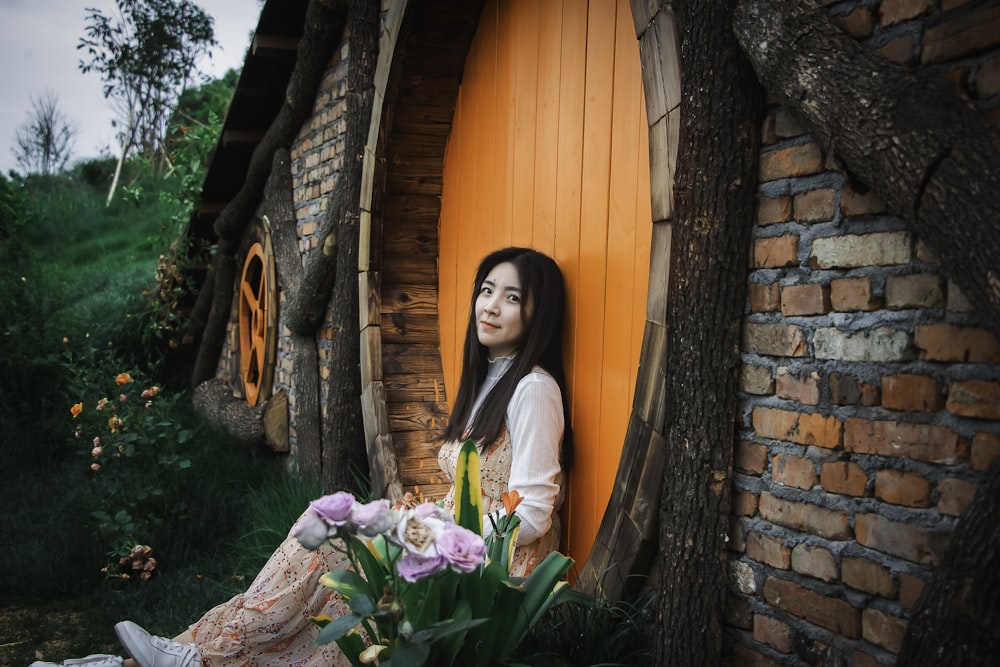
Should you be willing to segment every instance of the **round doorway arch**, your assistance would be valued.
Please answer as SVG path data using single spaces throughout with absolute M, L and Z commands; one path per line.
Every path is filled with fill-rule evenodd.
M 359 250 L 363 406 L 374 493 L 391 496 L 401 492 L 405 483 L 433 496 L 442 483 L 436 471 L 436 444 L 428 434 L 441 426 L 447 414 L 446 380 L 441 358 L 437 283 L 442 242 L 438 234 L 445 156 L 468 52 L 481 18 L 481 4 L 456 1 L 436 3 L 395 3 L 388 9 L 376 76 L 377 98 L 365 160 L 365 183 L 362 201 L 362 246 Z M 666 268 L 669 250 L 679 91 L 676 30 L 670 10 L 650 9 L 640 2 L 629 10 L 639 45 L 649 147 L 650 250 L 649 277 L 639 363 L 624 446 L 631 454 L 619 466 L 595 544 L 578 580 L 614 599 L 632 574 L 645 574 L 654 549 L 659 478 L 656 472 L 656 435 L 662 427 L 663 370 L 661 364 L 665 330 Z M 611 568 L 620 576 L 607 576 Z

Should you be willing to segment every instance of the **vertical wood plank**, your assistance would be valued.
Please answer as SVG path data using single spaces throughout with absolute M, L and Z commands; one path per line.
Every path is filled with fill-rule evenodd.
M 512 102 L 513 116 L 511 129 L 513 133 L 512 172 L 513 177 L 511 194 L 512 208 L 510 245 L 530 246 L 532 242 L 532 220 L 536 165 L 535 145 L 539 66 L 537 55 L 539 51 L 539 4 L 534 0 L 509 0 L 511 12 L 517 20 L 517 26 L 510 38 L 515 52 L 512 87 L 514 96 Z M 532 53 L 535 57 L 523 57 Z
M 610 496 L 629 413 L 630 377 L 633 331 L 634 319 L 643 317 L 632 312 L 633 300 L 632 295 L 637 259 L 634 254 L 636 244 L 638 172 L 636 168 L 636 143 L 638 116 L 634 103 L 639 75 L 629 57 L 635 41 L 630 14 L 625 0 L 618 0 L 615 31 L 614 56 L 615 69 L 612 84 L 611 162 L 609 188 L 609 207 L 607 245 L 607 290 L 604 315 L 607 331 L 604 339 L 601 414 L 598 450 L 599 474 L 594 483 L 601 498 Z
M 463 86 L 463 127 L 456 157 L 461 175 L 462 190 L 453 194 L 458 200 L 457 214 L 459 223 L 456 227 L 458 255 L 454 259 L 454 319 L 456 326 L 451 329 L 452 348 L 461 350 L 463 331 L 457 324 L 463 321 L 466 311 L 469 255 L 477 252 L 469 245 L 475 243 L 473 233 L 478 221 L 477 205 L 481 196 L 477 189 L 477 172 L 483 160 L 480 159 L 480 144 L 483 140 L 478 131 L 478 115 L 483 106 L 477 92 L 477 85 L 482 76 L 482 57 L 477 57 L 473 63 L 467 61 L 466 70 L 469 74 L 462 78 L 472 85 Z M 447 394 L 452 397 L 457 389 L 461 357 L 460 353 L 452 356 L 448 372 L 453 379 L 453 389 Z
M 494 161 L 495 169 L 496 197 L 493 202 L 496 224 L 483 231 L 482 236 L 490 239 L 489 248 L 500 248 L 511 244 L 511 234 L 514 178 L 512 153 L 514 139 L 512 106 L 517 93 L 514 83 L 514 69 L 517 52 L 514 47 L 513 34 L 518 28 L 516 16 L 511 3 L 497 1 L 496 91 L 496 125 Z
M 454 322 L 457 295 L 455 277 L 457 258 L 459 254 L 458 237 L 458 229 L 456 225 L 444 225 L 438 224 L 439 255 L 438 264 L 439 297 L 438 302 L 439 317 L 442 322 Z M 459 170 L 449 168 L 457 159 L 458 146 L 461 135 L 459 129 L 464 89 L 459 93 L 452 135 L 446 148 L 444 165 L 443 192 L 455 192 L 461 185 Z M 441 207 L 440 220 L 452 220 L 458 217 L 458 197 L 449 196 L 441 198 Z M 452 351 L 454 344 L 454 331 L 449 328 L 440 328 L 442 350 Z M 442 368 L 444 377 L 449 379 L 454 371 L 454 360 L 452 354 L 442 354 Z
M 603 377 L 603 354 L 605 326 L 603 309 L 606 299 L 606 259 L 612 101 L 608 87 L 614 76 L 614 32 L 607 29 L 614 24 L 616 10 L 613 2 L 592 2 L 589 7 L 582 176 L 581 239 L 579 290 L 582 306 L 578 312 L 575 333 L 577 340 L 574 386 L 574 400 L 590 408 L 579 411 L 574 418 L 581 436 L 577 450 L 575 478 L 585 482 L 573 491 L 574 522 L 580 531 L 570 538 L 570 551 L 577 558 L 589 553 L 590 540 L 605 505 L 592 486 L 599 476 L 599 449 L 601 389 Z
M 584 66 L 587 46 L 587 23 L 586 0 L 563 0 L 561 40 L 561 61 L 563 65 L 559 83 L 559 117 L 556 184 L 557 202 L 554 258 L 561 268 L 566 279 L 568 292 L 566 319 L 569 331 L 564 340 L 567 365 L 567 383 L 572 389 L 576 343 L 576 324 L 580 259 L 581 173 L 584 130 L 584 106 L 586 87 L 586 71 Z
M 562 1 L 540 3 L 538 43 L 538 61 L 536 114 L 534 187 L 531 237 L 533 247 L 552 256 L 555 248 L 555 224 L 557 197 L 556 181 L 558 170 L 558 135 L 560 120 L 560 78 L 562 70 L 561 47 Z
M 464 251 L 458 262 L 456 316 L 454 326 L 456 345 L 456 372 L 452 391 L 457 390 L 458 378 L 473 286 L 474 273 L 482 257 L 497 247 L 490 241 L 490 233 L 503 225 L 503 216 L 510 203 L 502 198 L 507 194 L 509 157 L 507 129 L 506 125 L 510 103 L 500 98 L 501 90 L 509 90 L 508 82 L 500 83 L 501 72 L 497 52 L 502 48 L 506 52 L 504 70 L 510 69 L 510 46 L 500 45 L 501 2 L 490 2 L 476 38 L 480 42 L 478 72 L 476 85 L 480 114 L 477 120 L 476 147 L 469 158 L 478 162 L 477 198 L 467 218 L 457 221 L 462 229 Z

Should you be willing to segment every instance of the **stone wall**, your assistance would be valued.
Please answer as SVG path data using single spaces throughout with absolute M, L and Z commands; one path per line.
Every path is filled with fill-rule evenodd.
M 734 664 L 893 664 L 916 600 L 945 550 L 960 513 L 969 505 L 983 472 L 1000 451 L 1000 343 L 977 323 L 976 315 L 955 285 L 943 275 L 931 251 L 862 184 L 852 182 L 783 108 L 771 106 L 765 123 L 760 161 L 759 209 L 751 254 L 734 477 L 730 546 L 729 650 Z M 1000 4 L 954 0 L 885 0 L 826 3 L 835 21 L 852 36 L 884 56 L 908 67 L 925 67 L 952 80 L 977 108 L 1000 126 Z

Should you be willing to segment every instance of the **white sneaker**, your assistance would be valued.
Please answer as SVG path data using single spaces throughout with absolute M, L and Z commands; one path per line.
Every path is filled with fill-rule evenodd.
M 94 654 L 83 658 L 69 659 L 61 663 L 56 663 L 40 661 L 33 662 L 29 667 L 66 667 L 75 666 L 98 667 L 121 667 L 123 662 L 122 657 L 105 654 Z
M 123 621 L 115 625 L 116 635 L 123 646 L 140 667 L 200 667 L 200 656 L 194 643 L 183 644 L 161 637 L 151 635 L 141 627 L 130 621 Z
M 123 663 L 123 658 L 116 656 L 104 654 L 94 654 L 83 658 L 73 659 L 67 659 L 62 663 L 63 667 L 77 666 L 96 667 L 121 667 Z

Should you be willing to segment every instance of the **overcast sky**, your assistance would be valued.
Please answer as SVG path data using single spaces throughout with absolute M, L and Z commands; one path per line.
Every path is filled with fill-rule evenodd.
M 38 97 L 50 89 L 57 97 L 58 107 L 76 130 L 72 161 L 113 152 L 112 108 L 103 97 L 101 76 L 95 72 L 84 74 L 78 68 L 82 53 L 75 48 L 84 33 L 86 7 L 96 7 L 109 14 L 114 12 L 115 0 L 0 0 L 0 112 L 0 171 L 4 174 L 17 166 L 11 149 L 16 131 L 29 119 L 32 97 Z M 241 67 L 251 33 L 256 26 L 260 13 L 259 0 L 193 0 L 214 19 L 214 27 L 219 46 L 213 50 L 212 58 L 201 61 L 200 70 L 214 77 L 221 76 L 227 69 Z

